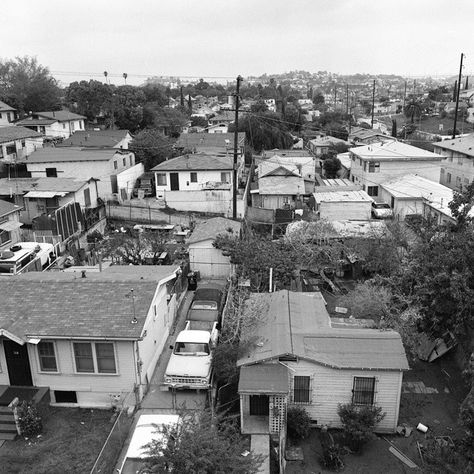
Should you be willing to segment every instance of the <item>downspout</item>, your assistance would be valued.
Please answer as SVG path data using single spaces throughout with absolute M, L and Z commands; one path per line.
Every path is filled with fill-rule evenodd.
M 139 396 L 141 384 L 141 365 L 139 365 L 140 358 L 139 353 L 138 341 L 136 340 L 134 343 L 135 347 L 133 352 L 134 356 L 135 374 L 135 384 L 136 388 L 135 392 L 136 404 L 138 405 L 140 402 Z

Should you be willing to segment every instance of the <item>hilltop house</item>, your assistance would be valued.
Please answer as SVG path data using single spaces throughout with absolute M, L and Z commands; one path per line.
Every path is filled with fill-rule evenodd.
M 132 405 L 140 402 L 146 392 L 156 365 L 174 320 L 180 294 L 176 294 L 173 283 L 177 280 L 180 270 L 178 266 L 112 266 L 101 272 L 86 272 L 82 278 L 75 273 L 61 272 L 34 272 L 7 278 L 2 281 L 2 308 L 0 318 L 0 392 L 11 386 L 12 399 L 17 386 L 49 389 L 52 405 L 109 408 L 125 400 Z
M 180 135 L 174 147 L 179 150 L 189 151 L 194 153 L 198 152 L 217 155 L 233 155 L 234 149 L 234 133 L 191 133 Z M 244 132 L 239 132 L 238 137 L 238 151 L 239 155 L 243 156 L 245 152 L 246 140 L 246 136 Z
M 207 212 L 228 215 L 232 215 L 233 160 L 232 156 L 218 156 L 199 153 L 180 156 L 163 162 L 151 169 L 155 173 L 156 193 L 157 199 L 167 206 L 178 210 Z M 237 176 L 238 181 L 243 169 L 243 157 L 241 157 L 238 167 Z
M 85 116 L 80 115 L 64 110 L 60 110 L 58 111 L 49 111 L 33 113 L 23 119 L 16 122 L 16 126 L 23 126 L 40 133 L 44 136 L 51 137 L 69 138 L 74 132 L 78 131 L 85 130 Z
M 20 227 L 23 225 L 20 221 L 20 215 L 21 207 L 6 201 L 0 199 L 0 251 L 8 248 L 20 240 Z
M 385 143 L 375 143 L 350 149 L 351 162 L 351 180 L 356 184 L 360 185 L 365 192 L 376 200 L 380 200 L 380 185 L 394 178 L 410 173 L 414 173 L 432 181 L 439 182 L 442 157 L 426 150 L 397 141 L 390 141 Z
M 287 407 L 298 406 L 304 408 L 315 425 L 341 428 L 341 422 L 337 413 L 338 404 L 353 403 L 357 405 L 381 407 L 386 416 L 376 427 L 377 432 L 395 432 L 398 422 L 403 372 L 409 368 L 400 335 L 393 331 L 357 328 L 333 328 L 321 293 L 295 293 L 283 290 L 273 293 L 252 295 L 247 305 L 247 311 L 258 309 L 261 323 L 253 325 L 242 337 L 249 347 L 237 363 L 240 373 L 238 390 L 240 397 L 241 431 L 245 434 L 277 434 L 285 427 Z
M 32 177 L 49 177 L 72 178 L 82 180 L 96 179 L 99 198 L 104 200 L 111 199 L 124 200 L 129 199 L 137 178 L 143 174 L 144 170 L 143 163 L 135 164 L 135 155 L 131 151 L 114 149 L 99 149 L 72 147 L 48 147 L 37 151 L 25 160 L 26 166 Z
M 15 121 L 16 117 L 16 109 L 1 101 L 0 102 L 0 127 L 11 126 L 13 121 Z
M 112 148 L 128 150 L 130 142 L 134 139 L 128 130 L 89 130 L 87 131 L 77 131 L 67 139 L 57 145 L 60 147 L 68 147 L 73 146 L 73 147 L 96 148 Z

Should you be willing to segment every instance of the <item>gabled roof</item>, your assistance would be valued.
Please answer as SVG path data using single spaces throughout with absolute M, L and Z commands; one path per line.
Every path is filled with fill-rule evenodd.
M 76 180 L 72 178 L 36 177 L 34 178 L 17 178 L 13 179 L 3 178 L 0 179 L 0 196 L 18 195 L 22 195 L 31 191 L 47 191 L 65 193 L 75 192 L 79 190 L 88 183 L 84 180 Z
M 4 127 L 0 127 L 0 143 L 3 143 L 15 140 L 19 140 L 27 138 L 41 138 L 42 136 L 41 134 L 28 128 L 19 126 L 8 126 Z
M 217 134 L 211 133 L 190 133 L 186 134 L 182 133 L 178 139 L 175 145 L 178 148 L 194 148 L 198 149 L 213 148 L 217 148 L 225 150 L 228 149 L 233 150 L 234 140 L 234 133 L 228 133 Z M 239 132 L 238 139 L 239 144 L 242 144 L 245 140 L 245 132 Z
M 352 148 L 349 150 L 356 156 L 365 160 L 390 161 L 440 161 L 444 158 L 442 156 L 411 145 L 396 141 L 389 141 L 384 143 L 374 143 L 369 145 Z
M 61 162 L 88 161 L 107 161 L 113 158 L 116 153 L 121 153 L 121 151 L 117 149 L 93 149 L 74 147 L 69 148 L 65 147 L 58 148 L 54 147 L 48 147 L 39 149 L 34 152 L 24 160 L 27 163 L 38 163 Z M 124 150 L 124 154 L 128 152 L 128 150 Z
M 209 119 L 209 121 L 214 123 L 217 122 L 233 122 L 235 119 L 235 112 L 231 111 L 221 110 L 216 116 Z
M 252 295 L 248 304 L 252 310 L 258 309 L 261 319 L 260 325 L 253 325 L 242 338 L 249 341 L 251 346 L 247 353 L 237 363 L 238 367 L 267 361 L 289 355 L 337 369 L 380 370 L 408 370 L 408 364 L 400 336 L 397 332 L 361 328 L 357 329 L 348 329 L 332 328 L 325 303 L 320 293 L 298 293 L 283 290 L 273 293 Z
M 22 208 L 9 202 L 2 200 L 0 200 L 0 217 L 2 217 L 13 213 L 18 211 Z
M 222 156 L 210 155 L 203 153 L 197 153 L 195 154 L 183 155 L 163 162 L 153 168 L 152 171 L 187 171 L 210 170 L 232 170 L 233 166 L 233 158 L 229 156 Z
M 428 200 L 445 200 L 447 205 L 453 198 L 453 190 L 439 183 L 432 181 L 420 176 L 412 174 L 405 175 L 395 178 L 387 182 L 382 183 L 380 186 L 386 190 L 395 197 L 400 198 L 412 199 L 413 198 L 425 198 Z
M 241 223 L 222 217 L 215 217 L 198 223 L 188 241 L 189 244 L 211 239 L 215 239 L 218 235 L 227 233 L 230 228 L 234 235 L 238 237 L 241 227 Z
M 77 274 L 64 272 L 50 273 L 30 272 L 26 274 L 1 279 L 0 283 L 2 290 L 2 310 L 0 314 L 0 328 L 25 340 L 29 337 L 64 337 L 73 338 L 77 337 L 119 339 L 139 339 L 158 284 L 156 279 L 143 280 L 139 275 L 116 276 L 103 273 L 87 274 L 86 278 L 80 278 Z M 171 266 L 157 271 L 173 275 L 177 267 Z M 137 320 L 136 324 L 132 323 L 134 313 Z M 130 294 L 133 287 L 133 300 Z
M 15 111 L 16 109 L 10 106 L 4 102 L 2 101 L 0 101 L 0 111 L 5 112 L 11 111 Z
M 474 133 L 466 136 L 458 138 L 445 140 L 441 142 L 437 142 L 433 143 L 433 146 L 444 150 L 454 151 L 462 153 L 471 157 L 474 157 Z
M 56 146 L 61 147 L 67 147 L 71 146 L 84 147 L 113 147 L 126 138 L 129 132 L 128 130 L 106 130 L 94 131 L 77 131 L 67 139 Z
M 26 118 L 15 122 L 16 126 L 43 126 L 50 125 L 56 122 L 57 122 L 57 120 L 47 119 L 45 118 L 31 119 Z
M 86 117 L 82 115 L 76 114 L 66 110 L 60 110 L 58 111 L 49 111 L 37 112 L 33 114 L 44 118 L 56 120 L 61 122 L 64 121 L 78 120 L 82 119 L 86 119 Z

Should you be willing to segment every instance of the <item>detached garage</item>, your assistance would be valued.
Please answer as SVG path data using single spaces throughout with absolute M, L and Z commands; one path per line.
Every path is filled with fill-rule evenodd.
M 371 217 L 371 207 L 373 200 L 365 191 L 359 190 L 334 190 L 330 189 L 324 193 L 325 187 L 321 186 L 321 191 L 313 193 L 315 209 L 319 214 L 321 219 L 326 219 L 331 221 L 336 220 L 344 220 L 348 219 L 357 220 L 369 220 Z
M 221 250 L 214 248 L 213 243 L 217 236 L 221 234 L 229 234 L 239 236 L 241 226 L 240 222 L 220 217 L 215 217 L 197 224 L 191 236 L 188 241 L 188 246 L 191 271 L 199 271 L 201 278 L 216 279 L 226 278 L 230 275 L 231 267 L 229 257 L 223 255 Z

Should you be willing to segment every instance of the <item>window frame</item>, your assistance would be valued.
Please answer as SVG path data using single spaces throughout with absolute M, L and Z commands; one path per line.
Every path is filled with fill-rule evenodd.
M 51 340 L 41 340 L 36 347 L 36 349 L 38 360 L 38 368 L 39 372 L 49 374 L 60 373 L 57 354 L 57 350 L 55 341 Z M 56 368 L 54 370 L 48 369 L 43 367 L 42 361 L 43 357 L 54 358 Z M 53 355 L 41 355 L 40 350 L 40 346 L 43 344 L 51 344 L 53 351 Z
M 369 377 L 353 376 L 352 399 L 352 404 L 358 406 L 374 406 L 376 399 L 376 393 L 377 377 Z M 372 385 L 371 390 L 367 389 L 368 385 L 364 387 L 363 384 L 367 384 L 370 380 Z M 358 388 L 357 385 L 359 382 L 362 386 L 362 388 Z M 371 397 L 365 400 L 364 397 Z
M 293 404 L 304 405 L 308 405 L 312 404 L 312 377 L 308 375 L 294 375 L 292 379 L 292 386 L 291 395 Z M 307 387 L 297 387 L 296 379 L 307 379 L 305 385 L 307 381 Z M 297 389 L 298 391 L 298 397 L 297 394 Z M 303 380 L 300 381 L 303 382 Z
M 372 161 L 374 162 L 369 162 L 368 171 L 370 173 L 379 173 L 380 171 L 380 162 L 376 161 Z
M 167 186 L 167 173 L 156 173 L 156 185 L 159 186 Z M 164 179 L 160 180 L 160 178 L 163 178 L 164 176 Z
M 197 177 L 197 172 L 190 172 L 190 182 L 192 183 L 196 183 L 198 182 Z
M 224 171 L 220 173 L 221 175 L 221 183 L 231 184 L 231 173 L 229 172 Z
M 119 375 L 117 355 L 116 346 L 115 342 L 111 341 L 82 341 L 76 340 L 72 342 L 72 354 L 74 361 L 74 373 L 78 375 L 85 375 L 108 376 L 115 376 Z M 107 344 L 112 346 L 113 355 L 114 359 L 114 372 L 106 371 L 100 371 L 99 366 L 97 354 L 97 344 Z M 93 371 L 78 371 L 76 348 L 76 344 L 88 344 L 91 349 L 91 355 Z
M 44 169 L 46 170 L 45 171 L 46 177 L 58 177 L 57 172 L 57 168 L 53 167 L 48 167 Z
M 377 185 L 375 186 L 367 186 L 367 194 L 372 197 L 378 197 L 378 187 Z M 375 189 L 375 193 L 374 191 Z

